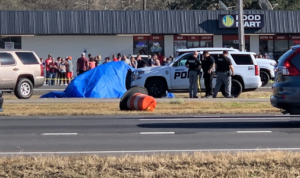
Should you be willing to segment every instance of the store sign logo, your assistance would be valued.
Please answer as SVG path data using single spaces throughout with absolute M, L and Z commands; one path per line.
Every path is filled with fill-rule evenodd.
M 227 15 L 223 17 L 222 22 L 225 27 L 232 27 L 233 26 L 235 21 L 234 22 L 234 18 L 230 15 Z
M 243 16 L 244 24 L 244 28 L 263 28 L 264 26 L 264 15 L 262 14 L 249 14 Z M 238 28 L 238 23 L 239 17 L 237 14 L 231 15 L 219 15 L 219 28 Z

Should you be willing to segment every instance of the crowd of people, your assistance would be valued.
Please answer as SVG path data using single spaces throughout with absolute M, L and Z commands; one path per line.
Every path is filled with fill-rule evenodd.
M 255 55 L 255 58 L 262 59 L 270 59 L 270 56 L 269 58 L 268 54 L 263 55 L 261 54 L 257 55 Z
M 116 55 L 112 55 L 112 58 L 108 57 L 105 57 L 103 64 L 101 54 L 94 57 L 90 54 L 86 57 L 86 53 L 82 53 L 80 58 L 78 58 L 76 63 L 77 65 L 76 71 L 78 75 L 79 75 L 100 65 L 105 64 L 109 62 L 115 62 L 122 61 L 124 62 L 133 68 L 153 67 L 158 66 L 162 66 L 166 65 L 174 60 L 173 55 L 168 58 L 164 56 L 159 52 L 158 54 L 150 55 L 146 58 L 143 59 L 141 55 L 137 55 L 136 57 L 132 56 L 129 59 L 126 54 L 122 55 L 120 53 Z M 73 79 L 74 73 L 72 57 L 68 56 L 64 58 L 60 57 L 54 58 L 50 53 L 46 60 L 40 58 L 46 72 L 45 71 L 46 76 L 46 80 L 45 85 L 68 85 L 71 81 Z

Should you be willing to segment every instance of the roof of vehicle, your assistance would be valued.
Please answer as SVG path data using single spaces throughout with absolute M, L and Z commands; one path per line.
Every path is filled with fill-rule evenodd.
M 177 52 L 186 52 L 201 51 L 225 51 L 223 50 L 232 51 L 239 51 L 238 49 L 230 48 L 219 48 L 213 47 L 215 48 L 209 47 L 205 47 L 207 48 L 196 48 L 182 49 L 178 49 Z
M 295 49 L 299 49 L 300 47 L 300 45 L 295 45 L 297 46 L 293 46 L 290 48 Z

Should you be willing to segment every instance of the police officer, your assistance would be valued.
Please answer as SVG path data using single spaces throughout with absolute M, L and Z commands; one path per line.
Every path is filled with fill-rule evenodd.
M 204 51 L 203 54 L 203 58 L 201 60 L 202 69 L 204 74 L 203 76 L 204 78 L 204 82 L 206 90 L 206 95 L 203 97 L 210 98 L 213 96 L 213 89 L 212 84 L 214 73 L 213 75 L 213 70 L 215 66 L 215 59 L 211 56 L 210 55 L 208 51 Z
M 198 98 L 197 94 L 198 84 L 198 74 L 201 68 L 201 64 L 199 59 L 198 58 L 198 53 L 196 50 L 193 54 L 193 56 L 188 59 L 187 58 L 186 64 L 185 64 L 188 69 L 189 67 L 189 94 L 190 98 Z
M 234 76 L 234 69 L 232 65 L 231 60 L 227 57 L 228 55 L 228 51 L 224 51 L 223 54 L 223 56 L 217 59 L 216 62 L 217 81 L 214 92 L 213 98 L 217 98 L 216 97 L 223 83 L 225 84 L 226 98 L 233 98 L 231 95 L 231 75 Z M 230 72 L 231 69 L 231 74 Z

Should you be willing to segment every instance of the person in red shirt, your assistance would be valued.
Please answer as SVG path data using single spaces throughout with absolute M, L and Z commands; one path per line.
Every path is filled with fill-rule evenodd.
M 114 54 L 113 56 L 112 54 L 112 58 L 113 62 L 118 62 L 119 61 Z
M 158 52 L 158 58 L 160 62 L 161 65 L 163 62 L 164 56 L 160 54 L 162 53 L 160 52 Z
M 87 71 L 89 67 L 88 63 L 88 59 L 85 57 L 85 53 L 83 53 L 79 59 L 78 57 L 77 64 L 77 69 L 78 75 L 80 75 Z
M 46 85 L 50 85 L 51 83 L 50 79 L 49 81 L 50 75 L 50 70 L 49 65 L 52 61 L 52 57 L 51 54 L 49 54 L 47 59 L 45 61 L 46 75 Z
M 96 67 L 96 63 L 94 59 L 92 58 L 90 58 L 89 63 L 89 70 L 94 69 Z
M 54 58 L 52 58 L 50 63 L 49 64 L 49 81 L 50 79 L 49 85 L 54 85 L 55 83 L 56 75 L 58 70 L 58 66 L 57 63 L 56 63 Z

